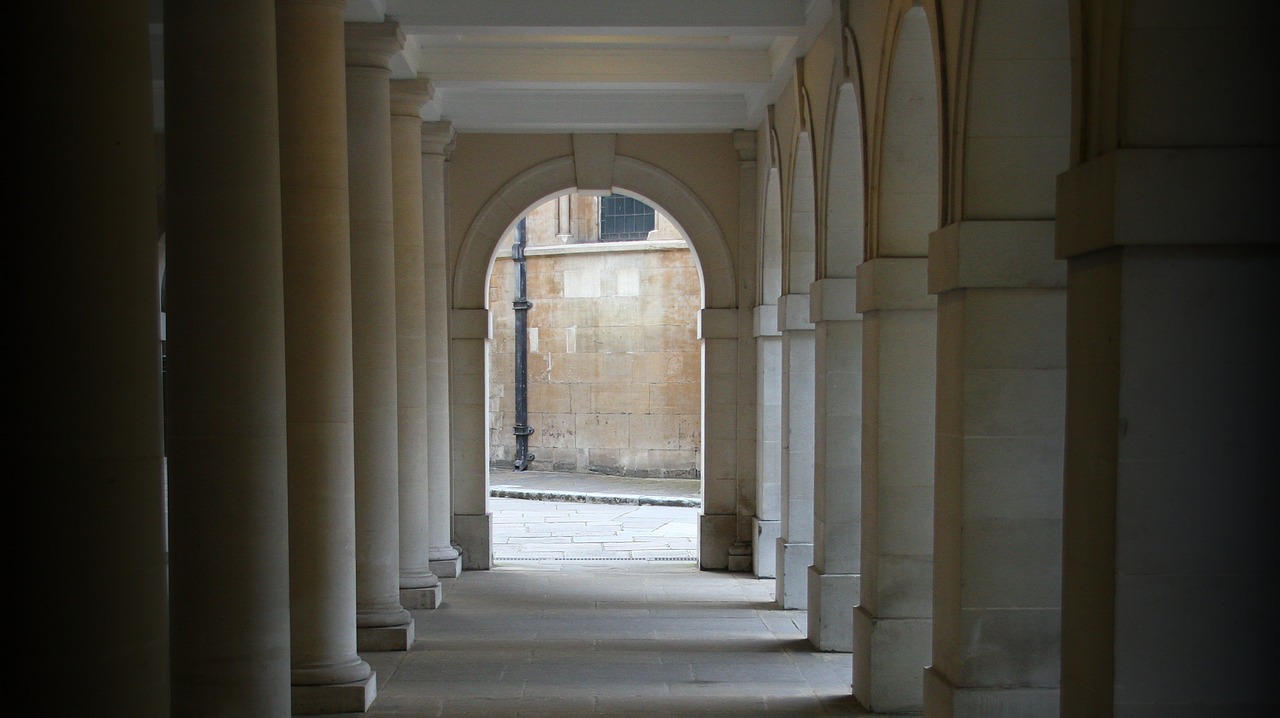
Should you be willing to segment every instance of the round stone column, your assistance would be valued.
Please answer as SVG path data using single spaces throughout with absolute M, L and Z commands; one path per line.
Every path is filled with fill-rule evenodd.
M 424 354 L 426 360 L 428 453 L 430 563 L 432 572 L 439 577 L 457 577 L 462 569 L 461 555 L 452 542 L 451 461 L 450 457 L 449 316 L 445 193 L 446 183 L 446 159 L 457 135 L 449 122 L 428 122 L 421 126 L 421 167 L 424 249 L 424 264 L 427 310 Z
M 351 217 L 351 264 L 355 422 L 357 607 L 356 620 L 362 650 L 407 650 L 413 639 L 413 619 L 400 603 L 399 555 L 398 416 L 395 241 L 393 214 L 390 81 L 390 60 L 403 47 L 404 35 L 394 23 L 347 24 L 346 30 L 347 119 Z
M 356 654 L 355 607 L 355 517 L 349 227 L 348 218 L 343 6 L 342 0 L 284 0 L 278 3 L 281 159 L 284 240 L 285 312 L 288 383 L 289 507 L 292 673 L 295 712 L 319 712 L 327 705 L 341 705 L 344 710 L 363 710 L 372 700 L 372 669 Z
M 423 208 L 421 152 L 421 108 L 431 97 L 431 84 L 425 79 L 391 81 L 391 114 L 393 189 L 397 364 L 398 389 L 399 551 L 400 602 L 408 608 L 431 609 L 438 607 L 441 595 L 439 578 L 431 571 L 429 551 L 429 462 L 425 336 L 427 316 L 423 246 Z
M 36 658 L 52 658 L 70 645 L 91 669 L 75 671 L 71 691 L 56 671 L 38 670 L 60 689 L 51 702 L 65 715 L 169 716 L 169 660 L 162 442 L 155 160 L 150 91 L 146 1 L 78 4 L 45 19 L 72 37 L 94 37 L 94 43 L 70 42 L 38 71 L 39 101 L 25 104 L 36 135 L 23 135 L 39 171 L 23 177 L 24 195 L 17 216 L 39 217 L 38 240 L 21 242 L 21 265 L 9 310 L 19 333 L 10 339 L 18 365 L 11 387 L 21 434 L 15 434 L 15 486 L 36 488 L 14 498 L 16 538 L 35 550 L 19 550 L 18 585 L 32 588 L 15 608 L 46 608 L 52 592 L 64 595 L 82 586 L 92 587 L 92 605 L 72 609 L 73 620 L 54 620 L 51 634 L 42 629 Z M 184 659 L 204 659 L 192 644 L 182 645 Z M 181 620 L 189 622 L 194 614 L 184 609 Z M 85 107 L 98 108 L 89 119 Z M 112 61 L 101 62 L 106 48 Z
M 238 0 L 219 4 L 171 3 L 165 7 L 165 85 L 167 216 L 168 413 L 172 714 L 288 715 L 290 633 L 285 368 L 275 3 Z

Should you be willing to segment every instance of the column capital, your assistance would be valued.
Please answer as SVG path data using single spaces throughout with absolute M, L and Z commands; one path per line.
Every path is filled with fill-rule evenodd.
M 1067 281 L 1066 261 L 1055 258 L 1054 220 L 967 220 L 942 227 L 929 235 L 928 270 L 929 292 L 935 294 L 962 288 L 1065 288 Z
M 856 306 L 857 292 L 857 283 L 855 278 L 826 278 L 814 282 L 810 288 L 810 321 L 816 324 L 820 322 L 857 321 L 863 319 Z
M 390 60 L 404 48 L 406 38 L 398 23 L 345 23 L 346 63 L 347 67 L 366 67 L 378 69 L 390 70 Z
M 429 79 L 425 78 L 414 78 L 412 79 L 394 79 L 390 81 L 391 97 L 391 115 L 396 116 L 414 117 L 420 119 L 421 108 L 433 98 L 434 89 Z
M 451 123 L 446 121 L 423 122 L 421 133 L 422 137 L 422 154 L 446 155 L 453 149 L 456 137 L 456 133 Z
M 1264 244 L 1276 242 L 1273 221 L 1267 212 L 1251 211 L 1273 201 L 1276 163 L 1280 161 L 1280 148 L 1244 147 L 1121 149 L 1092 159 L 1057 176 L 1056 255 L 1064 260 L 1093 251 L 1127 246 Z
M 924 257 L 914 258 L 878 258 L 867 261 L 858 266 L 856 282 L 857 300 L 856 310 L 861 313 L 879 310 L 925 310 L 936 309 L 937 298 L 928 292 L 928 259 Z
M 762 304 L 753 308 L 753 336 L 758 337 L 780 337 L 781 333 L 778 327 L 778 306 L 771 304 Z
M 796 331 L 813 331 L 815 327 L 810 318 L 810 296 L 806 293 L 781 294 L 778 303 L 777 315 L 779 332 Z

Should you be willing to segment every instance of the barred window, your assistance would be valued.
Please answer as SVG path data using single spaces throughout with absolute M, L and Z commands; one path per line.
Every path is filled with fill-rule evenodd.
M 642 201 L 623 195 L 611 194 L 600 199 L 600 242 L 639 240 L 646 239 L 649 233 L 655 229 L 655 210 Z

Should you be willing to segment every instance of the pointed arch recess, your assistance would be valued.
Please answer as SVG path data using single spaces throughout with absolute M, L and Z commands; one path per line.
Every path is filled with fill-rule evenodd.
M 927 257 L 928 235 L 939 227 L 942 215 L 940 199 L 942 162 L 941 124 L 935 43 L 928 15 L 919 4 L 903 3 L 891 26 L 893 41 L 885 45 L 876 130 L 875 149 L 869 168 L 869 187 L 868 259 L 880 257 Z
M 862 70 L 855 35 L 846 25 L 842 32 L 842 48 L 832 75 L 830 97 L 835 99 L 828 104 L 826 155 L 822 162 L 824 173 L 822 189 L 823 231 L 818 235 L 817 278 L 853 277 L 857 266 L 868 254 L 866 229 L 868 196 L 866 150 L 867 137 L 862 98 Z
M 836 89 L 832 117 L 829 125 L 828 156 L 824 164 L 826 168 L 824 221 L 826 228 L 818 254 L 818 278 L 852 278 L 866 253 L 865 231 L 867 191 L 865 179 L 865 139 L 857 87 L 847 81 Z
M 782 255 L 784 223 L 782 219 L 784 203 L 782 192 L 782 151 L 775 119 L 775 105 L 769 105 L 767 114 L 770 163 L 766 183 L 763 210 L 764 214 L 761 241 L 759 284 L 762 304 L 776 304 L 782 291 Z
M 779 168 L 775 165 L 769 169 L 766 182 L 762 240 L 762 248 L 760 254 L 760 300 L 761 304 L 776 305 L 782 292 L 782 234 L 783 230 L 781 184 Z
M 809 133 L 801 130 L 795 138 L 791 155 L 792 168 L 784 238 L 783 266 L 784 294 L 808 294 L 811 283 L 816 279 L 816 189 L 812 143 Z
M 1056 176 L 1070 168 L 1072 107 L 1070 25 L 1068 4 L 1059 0 L 986 0 L 966 7 L 952 119 L 959 131 L 952 133 L 945 223 L 964 220 L 1003 219 L 1037 220 L 1052 219 L 1056 210 Z M 1011 38 L 1007 28 L 1018 28 L 1022 34 Z

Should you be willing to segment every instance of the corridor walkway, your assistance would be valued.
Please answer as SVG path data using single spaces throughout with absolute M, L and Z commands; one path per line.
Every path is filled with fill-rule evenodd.
M 609 716 L 652 718 L 776 716 L 862 716 L 850 695 L 851 655 L 814 652 L 804 638 L 805 611 L 780 611 L 774 602 L 774 581 L 736 573 L 704 572 L 687 565 L 632 563 L 579 565 L 534 563 L 463 573 L 458 579 L 443 579 L 445 600 L 438 610 L 414 610 L 417 638 L 411 652 L 363 653 L 378 675 L 378 696 L 366 715 L 377 718 L 473 717 L 477 718 Z
M 652 480 L 577 473 L 528 471 L 495 475 L 490 506 L 493 513 L 495 568 L 443 580 L 444 602 L 438 610 L 414 610 L 417 640 L 409 653 L 362 653 L 378 674 L 378 696 L 366 715 L 375 718 L 473 718 L 611 716 L 645 718 L 862 715 L 850 695 L 851 654 L 815 653 L 805 639 L 806 612 L 777 609 L 773 579 L 696 569 L 696 523 L 700 500 L 697 480 Z

